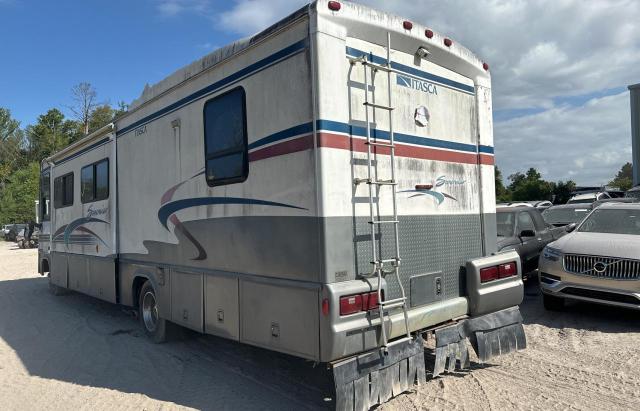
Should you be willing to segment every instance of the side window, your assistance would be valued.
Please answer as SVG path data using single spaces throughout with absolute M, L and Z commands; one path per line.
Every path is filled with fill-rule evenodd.
M 245 91 L 241 88 L 237 88 L 229 92 L 206 102 L 204 108 L 205 160 L 206 178 L 209 186 L 223 185 L 245 181 L 248 175 Z
M 56 208 L 61 208 L 73 205 L 74 194 L 73 190 L 74 186 L 74 179 L 73 172 L 60 177 L 57 177 L 54 181 L 54 204 Z
M 41 174 L 40 185 L 40 204 L 39 204 L 42 221 L 50 221 L 50 216 L 49 211 L 51 194 L 50 189 L 50 171 L 46 171 Z
M 82 203 L 92 202 L 107 199 L 109 196 L 109 163 L 107 158 L 96 163 L 91 164 L 82 168 L 81 173 L 81 199 Z
M 520 232 L 524 230 L 533 230 L 535 233 L 535 226 L 533 221 L 529 213 L 527 212 L 522 212 L 518 214 L 518 232 Z

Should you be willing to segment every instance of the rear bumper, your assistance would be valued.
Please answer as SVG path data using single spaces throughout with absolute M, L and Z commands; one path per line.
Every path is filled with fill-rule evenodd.
M 452 298 L 416 307 L 412 307 L 408 310 L 409 332 L 416 332 L 467 316 L 476 317 L 495 312 L 519 305 L 523 298 L 523 285 L 519 258 L 517 252 L 507 252 L 488 257 L 472 260 L 466 264 L 466 275 L 468 296 Z M 330 362 L 378 348 L 381 344 L 380 319 L 376 310 L 343 316 L 339 315 L 339 301 L 341 296 L 375 291 L 377 287 L 377 279 L 366 279 L 329 284 L 323 288 L 321 300 L 327 299 L 331 308 L 328 316 L 321 316 L 320 327 L 320 343 L 321 349 L 320 358 L 321 362 Z M 486 267 L 514 261 L 518 264 L 518 275 L 481 284 L 479 270 Z M 389 311 L 385 316 L 385 329 L 389 340 L 407 335 L 402 307 Z M 386 284 L 382 283 L 382 289 L 386 289 Z M 408 296 L 411 290 L 405 290 Z

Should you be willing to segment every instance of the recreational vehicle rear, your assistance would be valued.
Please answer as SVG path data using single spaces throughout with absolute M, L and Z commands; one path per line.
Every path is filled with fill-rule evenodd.
M 352 3 L 318 0 L 253 37 L 217 50 L 143 91 L 127 113 L 109 125 L 42 162 L 41 211 L 44 228 L 39 251 L 40 273 L 48 272 L 52 291 L 74 290 L 139 310 L 142 325 L 149 337 L 162 342 L 169 323 L 327 364 L 334 370 L 337 409 L 367 408 L 390 398 L 425 378 L 422 334 L 436 333 L 436 360 L 433 375 L 468 364 L 467 338 L 482 361 L 524 347 L 525 340 L 518 308 L 523 296 L 520 261 L 516 252 L 496 253 L 496 240 L 491 93 L 488 66 L 462 46 L 424 26 Z

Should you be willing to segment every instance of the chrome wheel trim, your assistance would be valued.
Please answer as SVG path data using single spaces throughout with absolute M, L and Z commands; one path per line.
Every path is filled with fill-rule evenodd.
M 152 291 L 147 291 L 143 297 L 142 304 L 142 312 L 143 320 L 145 327 L 148 331 L 152 333 L 156 331 L 158 320 L 158 311 L 155 296 Z

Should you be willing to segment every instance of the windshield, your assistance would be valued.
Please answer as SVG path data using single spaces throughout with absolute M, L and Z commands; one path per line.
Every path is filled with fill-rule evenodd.
M 497 222 L 497 235 L 504 237 L 510 237 L 514 235 L 515 213 L 507 212 L 498 212 L 496 216 Z
M 640 235 L 640 209 L 596 209 L 580 226 L 578 232 L 582 232 Z
M 553 224 L 566 223 L 566 224 L 575 223 L 580 221 L 587 215 L 590 210 L 586 208 L 550 208 L 546 210 L 542 213 L 543 217 L 547 223 Z

